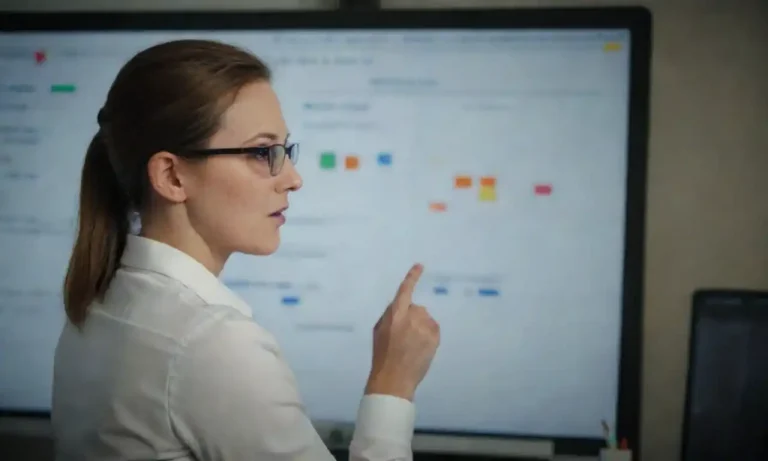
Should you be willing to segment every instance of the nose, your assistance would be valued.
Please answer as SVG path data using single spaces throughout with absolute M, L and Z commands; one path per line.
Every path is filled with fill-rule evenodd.
M 302 187 L 303 183 L 302 178 L 296 169 L 292 162 L 286 161 L 277 179 L 276 184 L 277 192 L 281 193 L 291 191 L 297 191 Z

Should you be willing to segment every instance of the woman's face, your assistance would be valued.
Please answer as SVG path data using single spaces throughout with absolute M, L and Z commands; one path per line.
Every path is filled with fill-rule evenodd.
M 186 208 L 189 222 L 215 253 L 228 254 L 236 252 L 259 255 L 270 254 L 277 250 L 280 240 L 279 229 L 285 220 L 283 213 L 289 204 L 288 194 L 301 188 L 302 179 L 287 157 L 281 171 L 276 177 L 271 175 L 267 160 L 247 155 L 221 155 L 209 157 L 206 161 L 190 165 L 185 176 Z M 209 148 L 222 148 L 268 146 L 287 143 L 288 132 L 278 99 L 270 84 L 266 82 L 257 82 L 242 88 L 231 107 L 225 112 L 219 132 L 210 140 Z

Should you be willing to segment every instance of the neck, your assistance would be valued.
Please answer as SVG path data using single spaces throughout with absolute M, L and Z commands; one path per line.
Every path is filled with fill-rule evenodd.
M 196 260 L 218 277 L 222 270 L 229 255 L 217 254 L 194 229 L 189 223 L 185 225 L 175 224 L 171 220 L 154 218 L 146 219 L 142 216 L 141 236 L 169 245 L 187 254 Z

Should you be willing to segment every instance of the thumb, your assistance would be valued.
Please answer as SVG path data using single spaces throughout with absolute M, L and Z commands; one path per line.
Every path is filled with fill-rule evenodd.
M 414 289 L 423 272 L 423 266 L 420 264 L 415 264 L 409 271 L 399 287 L 392 305 L 395 312 L 403 309 L 407 309 L 412 303 L 412 297 Z

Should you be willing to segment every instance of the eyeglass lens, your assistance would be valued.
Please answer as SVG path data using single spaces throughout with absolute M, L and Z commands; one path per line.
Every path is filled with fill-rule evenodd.
M 271 175 L 275 176 L 279 174 L 283 168 L 286 156 L 291 160 L 292 164 L 295 165 L 298 159 L 298 145 L 296 144 L 286 146 L 280 145 L 275 145 L 270 147 L 269 155 L 270 171 Z

